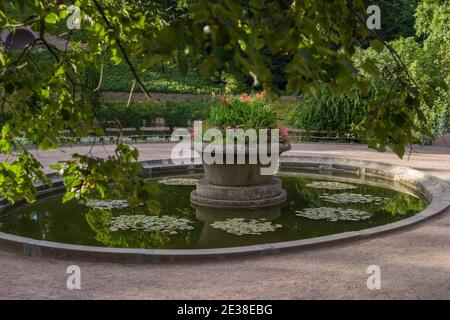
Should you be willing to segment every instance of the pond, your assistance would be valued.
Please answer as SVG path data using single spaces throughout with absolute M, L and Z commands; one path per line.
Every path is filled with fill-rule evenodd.
M 0 231 L 7 233 L 35 239 L 72 244 L 108 247 L 157 249 L 190 249 L 231 247 L 296 240 L 365 229 L 394 222 L 411 216 L 425 209 L 427 204 L 424 200 L 409 192 L 405 193 L 393 190 L 392 186 L 362 180 L 355 176 L 317 175 L 285 171 L 278 175 L 288 193 L 288 200 L 284 206 L 253 210 L 229 210 L 209 208 L 192 207 L 190 203 L 190 192 L 195 189 L 195 182 L 203 176 L 199 173 L 156 177 L 149 179 L 148 183 L 154 184 L 159 190 L 157 198 L 161 208 L 160 212 L 151 212 L 146 205 L 131 207 L 124 200 L 93 201 L 84 204 L 74 200 L 63 204 L 61 195 L 48 196 L 28 205 L 16 206 L 0 215 Z

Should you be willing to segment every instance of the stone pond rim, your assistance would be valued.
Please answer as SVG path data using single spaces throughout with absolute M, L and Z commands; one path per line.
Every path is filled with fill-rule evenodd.
M 427 208 L 418 214 L 396 222 L 367 229 L 305 239 L 267 244 L 213 249 L 179 249 L 175 250 L 147 249 L 133 249 L 76 245 L 39 240 L 17 236 L 0 232 L 0 249 L 18 254 L 29 256 L 41 256 L 57 258 L 94 261 L 140 263 L 179 261 L 183 260 L 198 261 L 205 259 L 218 259 L 232 257 L 254 255 L 267 255 L 289 250 L 298 250 L 325 245 L 329 245 L 344 241 L 363 239 L 410 227 L 444 211 L 450 206 L 450 184 L 432 175 L 411 168 L 365 160 L 347 159 L 322 156 L 287 156 L 280 159 L 281 169 L 313 170 L 329 174 L 333 172 L 356 174 L 363 179 L 367 176 L 393 183 L 397 189 L 413 189 L 427 200 L 428 204 Z M 151 178 L 155 174 L 190 172 L 201 169 L 201 165 L 189 164 L 173 164 L 170 159 L 165 160 L 150 160 L 141 162 L 147 175 Z M 38 197 L 42 198 L 51 193 L 64 190 L 62 182 L 57 173 L 47 175 L 55 182 L 51 188 L 38 187 Z M 0 203 L 0 214 L 11 205 L 3 199 Z

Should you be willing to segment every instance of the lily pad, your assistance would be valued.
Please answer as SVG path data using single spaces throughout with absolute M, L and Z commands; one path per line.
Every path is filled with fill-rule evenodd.
M 306 185 L 308 187 L 318 189 L 339 190 L 344 190 L 355 189 L 358 187 L 357 186 L 350 184 L 338 182 L 328 181 L 316 181 L 318 182 L 313 182 Z
M 366 195 L 354 193 L 339 193 L 337 194 L 331 194 L 333 195 L 325 194 L 320 196 L 320 198 L 328 202 L 339 204 L 354 203 L 360 203 L 364 204 L 371 203 L 377 205 L 382 205 L 389 198 L 385 198 L 371 195 Z
M 190 178 L 167 178 L 165 179 L 158 180 L 160 181 L 158 182 L 166 185 L 187 186 L 193 186 L 197 185 L 198 181 L 198 179 Z
M 374 215 L 368 212 L 359 210 L 327 207 L 322 207 L 318 208 L 308 208 L 301 210 L 295 211 L 297 216 L 315 220 L 326 220 L 335 222 L 338 221 L 357 221 L 366 220 L 372 217 Z
M 172 235 L 178 234 L 178 231 L 191 230 L 195 228 L 190 225 L 194 222 L 187 219 L 181 218 L 177 218 L 165 215 L 160 217 L 158 216 L 136 215 L 120 215 L 122 216 L 112 217 L 110 223 L 110 231 L 114 232 L 120 230 L 124 231 L 130 229 L 134 231 L 159 232 Z
M 217 221 L 211 224 L 211 227 L 225 231 L 228 233 L 240 236 L 241 235 L 261 235 L 262 233 L 275 231 L 283 226 L 280 224 L 273 224 L 265 219 L 250 219 L 250 220 L 243 218 L 233 218 L 222 221 Z
M 120 209 L 125 208 L 129 206 L 127 200 L 89 200 L 85 205 L 89 207 L 93 207 L 99 209 L 107 210 L 114 209 Z

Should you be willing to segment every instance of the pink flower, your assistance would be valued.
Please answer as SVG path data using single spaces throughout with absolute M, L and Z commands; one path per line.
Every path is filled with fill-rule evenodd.
M 289 136 L 289 132 L 287 128 L 280 128 L 279 130 L 282 142 L 286 142 L 289 141 L 290 137 Z
M 241 95 L 239 99 L 240 99 L 241 102 L 246 103 L 250 102 L 251 101 L 251 97 L 246 93 L 245 93 Z
M 191 139 L 194 139 L 195 137 L 195 132 L 194 128 L 188 128 L 188 129 Z
M 260 100 L 264 100 L 266 97 L 266 93 L 267 92 L 263 91 L 259 93 L 256 93 L 255 95 L 256 99 Z

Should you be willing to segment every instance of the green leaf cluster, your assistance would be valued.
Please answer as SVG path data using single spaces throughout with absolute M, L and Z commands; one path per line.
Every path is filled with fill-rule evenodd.
M 237 128 L 245 130 L 249 129 L 253 129 L 257 131 L 261 129 L 272 129 L 277 127 L 277 116 L 276 109 L 264 100 L 256 99 L 255 98 L 248 101 L 242 101 L 239 99 L 235 98 L 230 101 L 222 102 L 214 101 L 211 109 L 210 116 L 207 121 L 207 125 L 221 130 L 232 129 L 237 129 Z

